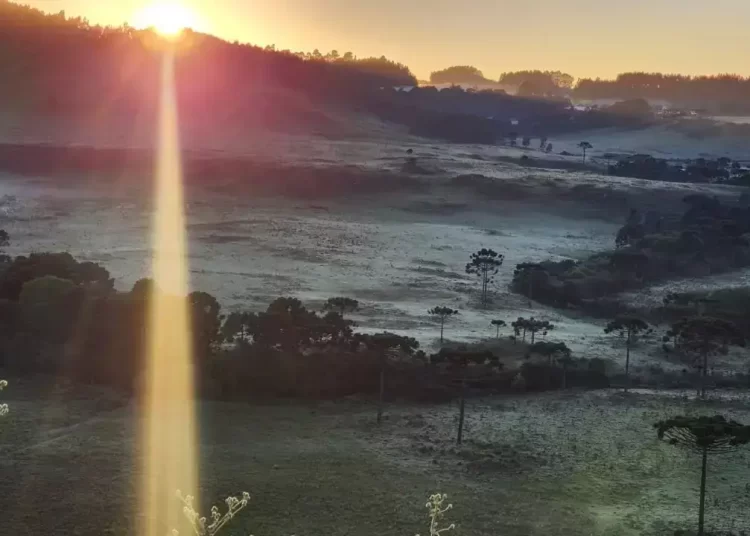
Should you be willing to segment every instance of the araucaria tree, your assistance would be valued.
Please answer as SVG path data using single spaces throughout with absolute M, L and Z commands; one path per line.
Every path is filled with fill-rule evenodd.
M 515 332 L 516 336 L 523 334 L 523 342 L 525 342 L 526 332 L 531 333 L 531 345 L 535 344 L 536 333 L 542 333 L 543 337 L 547 335 L 549 331 L 553 330 L 556 327 L 548 321 L 544 320 L 538 320 L 533 317 L 528 319 L 520 317 L 511 324 Z
M 533 317 L 529 319 L 528 330 L 531 334 L 531 344 L 535 344 L 535 339 L 536 333 L 541 333 L 544 338 L 547 335 L 549 331 L 555 330 L 555 326 L 548 321 L 542 320 L 538 320 Z
M 483 306 L 486 306 L 488 302 L 488 289 L 504 260 L 504 256 L 491 249 L 484 248 L 471 255 L 470 261 L 466 266 L 466 273 L 477 275 L 481 281 L 481 301 Z
M 419 342 L 412 338 L 387 332 L 372 334 L 355 334 L 352 339 L 352 346 L 355 351 L 363 351 L 377 359 L 379 366 L 379 393 L 377 411 L 377 424 L 381 424 L 382 418 L 386 377 L 386 367 L 389 359 L 396 359 L 400 357 L 407 359 L 412 358 L 419 346 Z
M 607 324 L 603 331 L 607 334 L 617 333 L 626 340 L 626 357 L 625 372 L 626 378 L 625 391 L 627 391 L 629 384 L 629 373 L 630 351 L 633 338 L 640 333 L 650 331 L 649 325 L 644 321 L 639 318 L 631 316 L 618 316 Z
M 702 416 L 698 417 L 690 417 L 682 416 L 658 422 L 653 426 L 657 429 L 658 437 L 667 441 L 673 445 L 678 445 L 689 449 L 701 455 L 702 459 L 701 468 L 700 493 L 698 525 L 698 536 L 704 536 L 705 493 L 706 487 L 707 459 L 709 453 L 714 454 L 729 452 L 743 445 L 747 444 L 750 440 L 750 427 L 731 420 L 726 420 L 723 416 L 717 415 L 713 417 Z
M 511 327 L 513 328 L 516 340 L 520 336 L 522 336 L 522 342 L 526 343 L 525 342 L 527 329 L 528 329 L 528 319 L 520 317 L 516 321 L 511 322 Z
M 496 339 L 499 339 L 499 331 L 501 327 L 505 327 L 507 324 L 504 320 L 496 319 L 491 321 L 491 325 L 496 327 Z
M 709 357 L 726 354 L 730 345 L 745 346 L 745 337 L 735 324 L 721 319 L 704 316 L 698 316 L 684 319 L 676 323 L 668 333 L 668 337 L 674 337 L 675 345 L 693 355 L 697 360 L 695 366 L 700 369 L 701 377 L 699 392 L 701 398 L 705 398 L 707 373 L 708 374 Z
M 585 165 L 586 159 L 586 154 L 587 150 L 592 149 L 593 147 L 591 143 L 587 141 L 583 141 L 578 144 L 578 147 L 582 149 L 583 153 L 583 162 Z
M 459 416 L 457 434 L 457 444 L 462 444 L 465 413 L 465 402 L 468 372 L 470 364 L 478 365 L 489 364 L 497 368 L 502 368 L 502 365 L 496 357 L 490 352 L 480 352 L 464 350 L 449 350 L 443 349 L 438 353 L 431 356 L 430 359 L 431 363 L 438 364 L 446 361 L 459 377 L 460 381 Z
M 435 307 L 429 310 L 428 314 L 438 318 L 440 322 L 440 343 L 442 344 L 444 340 L 444 328 L 445 320 L 448 318 L 459 314 L 459 311 L 448 307 Z

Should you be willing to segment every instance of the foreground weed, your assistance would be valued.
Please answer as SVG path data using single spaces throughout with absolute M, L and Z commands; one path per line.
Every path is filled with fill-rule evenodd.
M 8 414 L 9 410 L 9 408 L 7 404 L 0 404 L 0 416 L 3 416 Z M 6 380 L 0 380 L 0 391 L 2 391 L 6 386 L 7 388 L 8 383 Z
M 189 495 L 184 497 L 178 489 L 177 494 L 178 499 L 183 502 L 183 512 L 192 526 L 194 533 L 198 536 L 214 536 L 247 505 L 250 499 L 250 494 L 244 491 L 240 497 L 229 496 L 225 500 L 227 507 L 227 511 L 222 514 L 218 506 L 214 505 L 211 509 L 211 517 L 210 524 L 206 517 L 202 517 L 195 509 L 193 504 L 194 498 Z M 178 530 L 173 530 L 173 536 L 179 536 Z
M 429 532 L 429 536 L 439 536 L 444 533 L 454 530 L 457 527 L 452 523 L 446 527 L 441 527 L 441 522 L 445 516 L 445 513 L 452 509 L 453 505 L 450 503 L 446 504 L 448 496 L 444 494 L 437 493 L 430 496 L 426 506 L 428 510 L 430 519 Z
M 231 496 L 226 498 L 227 511 L 222 514 L 217 505 L 212 507 L 210 525 L 207 517 L 201 517 L 194 507 L 194 499 L 191 495 L 183 496 L 181 492 L 177 490 L 177 497 L 183 504 L 183 512 L 190 523 L 196 536 L 214 536 L 249 503 L 250 495 L 244 491 L 240 497 Z M 439 536 L 457 528 L 453 523 L 447 526 L 441 527 L 441 523 L 446 513 L 454 507 L 451 503 L 446 504 L 448 495 L 438 493 L 430 496 L 425 506 L 428 510 L 430 519 L 429 536 Z M 179 536 L 178 530 L 172 530 L 172 536 Z

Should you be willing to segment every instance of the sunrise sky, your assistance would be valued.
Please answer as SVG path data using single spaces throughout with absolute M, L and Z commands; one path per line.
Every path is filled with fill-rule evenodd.
M 408 65 L 419 78 L 426 79 L 431 71 L 457 64 L 474 64 L 492 79 L 504 71 L 524 69 L 559 69 L 580 77 L 611 77 L 622 71 L 635 70 L 705 74 L 728 72 L 750 75 L 750 40 L 747 29 L 750 18 L 750 0 L 371 0 L 169 0 L 182 3 L 197 14 L 199 29 L 229 39 L 298 50 L 350 50 L 359 56 L 383 55 Z M 23 0 L 23 2 L 53 13 L 64 9 L 69 16 L 84 16 L 94 23 L 109 24 L 134 23 L 134 17 L 151 0 Z

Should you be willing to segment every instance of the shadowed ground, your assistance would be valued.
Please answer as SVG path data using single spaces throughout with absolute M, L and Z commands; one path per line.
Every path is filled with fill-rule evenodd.
M 666 529 L 691 528 L 695 516 L 699 470 L 690 455 L 657 441 L 652 422 L 678 413 L 721 413 L 746 422 L 750 419 L 744 400 L 713 402 L 702 408 L 690 401 L 646 394 L 626 396 L 609 391 L 470 400 L 463 448 L 453 446 L 456 406 L 389 406 L 382 429 L 374 428 L 374 408 L 367 403 L 353 401 L 307 405 L 281 403 L 264 406 L 205 402 L 201 406 L 201 496 L 218 498 L 247 489 L 254 498 L 232 527 L 235 534 L 287 535 L 292 534 L 414 534 L 425 529 L 424 499 L 432 491 L 448 492 L 456 507 L 450 514 L 464 535 L 572 535 L 672 534 Z M 6 534 L 131 535 L 136 517 L 138 450 L 131 404 L 107 391 L 79 391 L 14 380 L 4 396 L 12 408 L 0 427 L 0 502 Z M 750 450 L 710 459 L 708 487 L 708 527 L 729 529 L 746 526 L 744 468 L 750 460 Z

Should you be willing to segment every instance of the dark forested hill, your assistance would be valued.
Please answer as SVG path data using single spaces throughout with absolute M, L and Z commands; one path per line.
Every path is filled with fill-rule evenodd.
M 50 15 L 26 6 L 0 0 L 0 97 L 7 104 L 35 113 L 72 114 L 101 113 L 103 107 L 109 112 L 131 113 L 152 103 L 158 82 L 159 37 L 150 31 L 141 31 L 125 26 L 116 28 L 95 26 L 80 18 L 66 18 L 64 13 Z M 340 56 L 323 56 L 316 52 L 307 55 L 224 41 L 212 36 L 185 31 L 177 45 L 177 77 L 181 103 L 198 108 L 210 102 L 212 112 L 217 113 L 223 108 L 241 106 L 242 96 L 259 87 L 291 88 L 315 97 L 356 98 L 362 94 L 385 86 L 414 85 L 416 80 L 407 67 L 383 58 L 356 58 L 351 54 Z
M 171 46 L 176 53 L 176 84 L 181 115 L 194 131 L 227 133 L 252 127 L 292 129 L 344 136 L 349 120 L 363 114 L 407 126 L 411 133 L 465 143 L 493 143 L 511 133 L 544 136 L 560 131 L 618 124 L 624 120 L 600 114 L 581 114 L 572 109 L 565 99 L 532 93 L 521 99 L 498 91 L 422 88 L 402 93 L 393 88 L 416 85 L 416 79 L 406 66 L 384 58 L 357 58 L 351 53 L 300 53 L 225 41 L 210 35 L 186 31 Z M 130 129 L 137 120 L 151 125 L 158 97 L 160 58 L 167 43 L 153 31 L 91 25 L 88 20 L 47 13 L 4 0 L 0 1 L 0 128 L 9 114 L 16 125 L 29 125 L 28 119 L 41 120 L 41 132 L 23 139 L 44 139 L 45 128 L 68 129 L 67 125 L 91 124 L 117 131 Z

